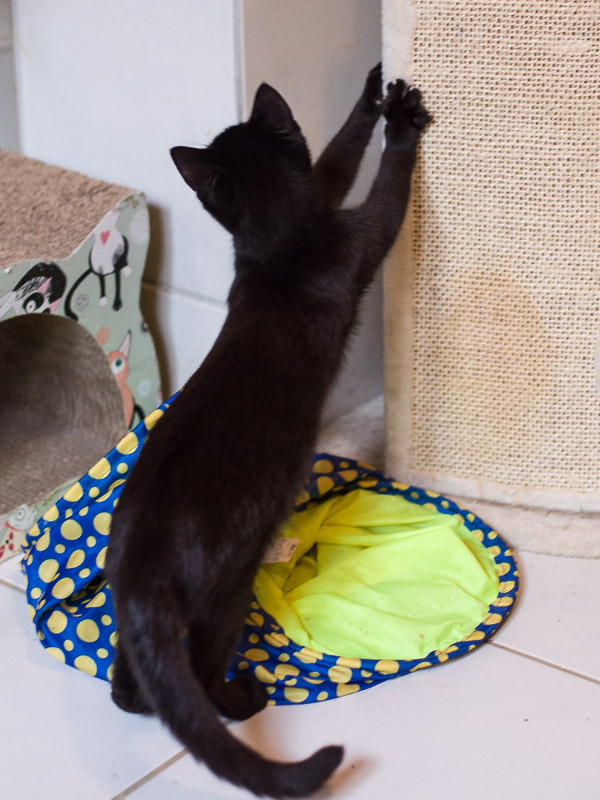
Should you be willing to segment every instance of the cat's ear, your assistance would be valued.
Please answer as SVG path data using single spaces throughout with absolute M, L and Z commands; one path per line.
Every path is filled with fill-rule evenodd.
M 207 149 L 202 149 L 183 146 L 178 146 L 171 149 L 170 154 L 178 170 L 185 181 L 194 191 L 198 192 L 212 184 L 217 176 L 218 170 L 212 159 L 210 154 Z
M 285 100 L 276 90 L 266 83 L 262 83 L 257 90 L 250 119 L 259 124 L 264 128 L 283 133 L 297 129 L 297 124 L 294 119 L 291 109 Z

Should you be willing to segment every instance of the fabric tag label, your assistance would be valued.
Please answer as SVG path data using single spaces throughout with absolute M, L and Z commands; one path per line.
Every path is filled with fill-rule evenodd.
M 267 563 L 288 562 L 292 557 L 300 541 L 296 538 L 281 537 L 274 540 L 269 546 L 265 552 L 262 563 Z

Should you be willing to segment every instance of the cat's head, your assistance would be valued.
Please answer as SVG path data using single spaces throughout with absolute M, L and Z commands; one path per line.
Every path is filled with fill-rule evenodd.
M 287 103 L 275 89 L 264 83 L 257 90 L 250 118 L 245 122 L 226 129 L 206 148 L 174 147 L 171 152 L 174 163 L 187 184 L 193 189 L 204 206 L 224 227 L 234 235 L 276 224 L 276 218 L 288 218 L 296 215 L 312 196 L 312 175 L 309 149 Z

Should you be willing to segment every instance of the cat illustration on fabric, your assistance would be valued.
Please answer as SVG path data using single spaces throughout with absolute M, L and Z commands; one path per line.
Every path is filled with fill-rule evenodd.
M 11 291 L 4 294 L 0 299 L 0 319 L 11 311 L 16 315 L 31 313 L 55 313 L 64 293 L 67 281 L 63 270 L 54 262 L 40 262 L 28 270 Z
M 0 541 L 0 560 L 3 557 L 6 551 L 16 551 L 24 535 L 33 525 L 38 515 L 35 508 L 22 503 L 16 510 L 8 514 L 0 515 L 0 532 L 4 533 Z
M 232 735 L 219 716 L 242 720 L 265 708 L 269 696 L 264 685 L 250 672 L 228 682 L 224 679 L 251 604 L 253 581 L 266 549 L 290 514 L 309 475 L 324 402 L 341 366 L 346 343 L 356 323 L 360 300 L 396 237 L 405 214 L 419 135 L 429 120 L 418 90 L 398 81 L 389 84 L 383 99 L 380 66 L 371 71 L 362 94 L 344 125 L 313 166 L 303 134 L 284 98 L 266 83 L 258 88 L 249 120 L 224 130 L 207 148 L 176 147 L 170 152 L 177 168 L 205 208 L 233 236 L 235 275 L 228 299 L 229 314 L 210 353 L 152 429 L 125 484 L 112 518 L 105 572 L 112 591 L 118 636 L 112 683 L 112 699 L 125 711 L 157 714 L 189 751 L 218 775 L 257 794 L 276 798 L 307 796 L 320 788 L 343 759 L 342 746 L 326 746 L 300 763 L 279 763 L 267 759 Z M 353 182 L 374 127 L 382 114 L 385 118 L 385 147 L 378 172 L 365 202 L 352 210 L 338 208 Z
M 65 312 L 67 316 L 77 321 L 78 317 L 72 309 L 72 302 L 75 292 L 82 283 L 92 274 L 96 275 L 99 282 L 100 294 L 100 306 L 109 305 L 106 290 L 106 277 L 113 275 L 115 290 L 112 309 L 117 311 L 122 307 L 121 290 L 121 274 L 126 277 L 132 274 L 128 262 L 128 240 L 117 228 L 116 223 L 119 216 L 119 209 L 112 209 L 102 220 L 93 231 L 94 240 L 88 258 L 89 267 L 76 280 L 70 288 L 65 301 Z
M 125 422 L 128 427 L 132 425 L 134 418 L 134 413 L 137 413 L 141 419 L 144 415 L 143 409 L 135 403 L 132 391 L 127 384 L 130 370 L 130 365 L 128 360 L 132 336 L 131 331 L 128 331 L 122 342 L 117 349 L 109 352 L 107 356 L 113 376 L 114 376 L 122 396 Z

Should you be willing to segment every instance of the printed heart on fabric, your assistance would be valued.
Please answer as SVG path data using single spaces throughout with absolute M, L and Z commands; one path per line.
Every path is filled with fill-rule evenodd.
M 102 244 L 106 244 L 107 241 L 110 235 L 110 230 L 102 232 L 101 232 L 100 236 L 102 243 Z

